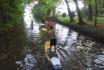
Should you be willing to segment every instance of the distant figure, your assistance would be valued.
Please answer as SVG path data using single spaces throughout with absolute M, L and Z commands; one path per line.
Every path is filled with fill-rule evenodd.
M 33 25 L 33 21 L 31 21 L 31 29 L 32 31 L 34 26 Z

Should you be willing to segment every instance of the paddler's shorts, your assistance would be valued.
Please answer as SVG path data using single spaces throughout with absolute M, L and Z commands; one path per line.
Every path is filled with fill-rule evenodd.
M 51 39 L 50 42 L 50 46 L 54 46 L 52 45 L 56 46 L 57 41 L 55 40 L 57 39 Z

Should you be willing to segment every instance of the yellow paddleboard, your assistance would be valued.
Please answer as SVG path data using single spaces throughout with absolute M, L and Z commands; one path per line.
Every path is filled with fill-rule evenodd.
M 42 28 L 42 31 L 48 32 L 48 29 L 46 28 Z
M 49 60 L 50 60 L 49 56 L 48 53 L 49 55 L 50 45 L 50 41 L 46 41 L 45 44 L 45 52 L 46 56 L 48 59 Z M 55 47 L 53 46 L 51 46 L 51 49 Z
M 62 68 L 60 60 L 59 55 L 57 51 L 57 49 L 55 52 L 55 47 L 53 46 L 51 46 L 51 52 L 50 49 L 50 41 L 46 41 L 45 44 L 45 53 L 48 60 L 51 64 L 55 70 L 58 69 L 58 70 L 62 70 Z M 56 67 L 57 67 L 57 68 L 56 69 Z

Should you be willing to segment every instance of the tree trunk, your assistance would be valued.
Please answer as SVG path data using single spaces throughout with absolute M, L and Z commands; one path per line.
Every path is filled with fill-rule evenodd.
M 6 17 L 8 15 L 5 15 L 5 7 L 4 9 L 5 5 L 5 1 L 2 0 L 2 3 L 0 5 L 1 5 L 0 10 L 0 17 L 1 23 L 5 24 L 7 20 Z
M 103 9 L 104 7 L 104 0 L 103 1 Z
M 83 19 L 81 15 L 80 11 L 77 0 L 73 0 L 76 6 L 77 14 L 78 14 L 79 24 L 83 24 L 83 22 L 84 24 Z
M 56 19 L 56 17 L 55 10 L 56 12 L 55 8 L 57 7 L 53 6 L 53 15 L 55 21 Z
M 97 0 L 95 0 L 95 28 L 97 24 Z
M 47 14 L 49 17 L 51 14 L 51 9 L 48 9 Z
M 92 6 L 89 2 L 89 19 L 91 22 L 92 18 Z M 92 0 L 90 0 L 90 1 L 91 1 Z
M 74 18 L 69 6 L 68 1 L 69 0 L 65 0 L 68 12 L 68 14 L 70 18 L 70 23 L 72 24 L 74 22 Z

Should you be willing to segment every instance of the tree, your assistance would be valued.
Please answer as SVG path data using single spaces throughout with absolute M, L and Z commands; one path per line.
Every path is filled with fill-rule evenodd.
M 89 0 L 89 19 L 91 22 L 92 18 L 92 7 L 91 0 Z
M 22 19 L 19 19 L 23 17 L 22 16 L 24 9 L 24 0 L 0 0 L 0 22 L 1 24 L 0 25 L 9 24 L 9 25 L 13 25 L 18 24 L 18 22 Z
M 66 6 L 67 6 L 68 14 L 70 18 L 70 23 L 73 23 L 74 22 L 74 18 L 69 6 L 68 1 L 69 0 L 65 0 Z
M 97 0 L 95 0 L 95 27 L 97 24 Z
M 88 7 L 88 12 L 87 16 L 88 14 L 88 18 L 91 22 L 92 21 L 93 15 L 93 11 L 94 5 L 93 7 L 94 3 L 94 0 L 84 0 L 84 2 Z
M 100 17 L 104 16 L 103 13 L 104 15 L 104 0 L 101 0 L 97 1 L 97 7 L 98 11 L 96 12 L 99 14 L 96 14 Z
M 39 20 L 40 21 L 43 16 L 51 16 L 55 18 L 55 11 L 57 4 L 62 0 L 39 0 L 37 5 L 35 5 L 33 10 L 34 16 L 34 18 L 38 21 Z
M 66 13 L 62 13 L 62 17 L 66 17 Z
M 78 14 L 79 24 L 83 24 L 84 22 L 82 17 L 81 14 L 78 4 L 78 1 L 77 0 L 73 0 L 76 6 L 77 14 Z

